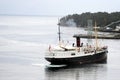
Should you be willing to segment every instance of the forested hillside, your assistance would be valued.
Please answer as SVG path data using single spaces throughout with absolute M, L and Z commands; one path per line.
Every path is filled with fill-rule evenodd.
M 95 21 L 97 22 L 97 26 L 103 27 L 113 22 L 118 21 L 120 20 L 120 12 L 114 12 L 110 13 L 104 12 L 99 12 L 95 13 L 85 12 L 87 13 L 77 14 L 68 15 L 64 17 L 63 16 L 60 20 L 60 23 L 61 25 L 66 23 L 65 22 L 71 19 L 73 19 L 73 20 L 76 24 L 77 27 L 86 27 L 87 25 L 87 21 L 88 19 L 92 19 L 93 23 L 93 26 Z

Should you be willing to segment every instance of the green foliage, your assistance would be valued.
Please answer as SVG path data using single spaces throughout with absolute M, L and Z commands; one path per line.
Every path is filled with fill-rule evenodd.
M 87 25 L 87 21 L 88 19 L 92 19 L 93 21 L 94 22 L 96 21 L 97 25 L 98 26 L 103 27 L 113 22 L 120 20 L 120 12 L 106 13 L 108 12 L 99 12 L 95 13 L 85 12 L 87 13 L 77 14 L 69 15 L 62 18 L 61 17 L 61 21 L 67 21 L 69 19 L 74 19 L 74 21 L 77 25 L 77 27 L 86 27 Z M 93 22 L 93 26 L 94 24 Z

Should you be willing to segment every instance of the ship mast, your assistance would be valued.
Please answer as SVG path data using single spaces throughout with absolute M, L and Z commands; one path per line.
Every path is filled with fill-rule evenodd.
M 60 22 L 58 18 L 58 39 L 60 47 L 61 45 L 61 37 L 60 26 Z
M 59 25 L 58 28 L 58 32 L 59 38 L 59 42 L 61 42 L 61 38 L 60 29 L 60 24 L 57 25 Z
M 95 28 L 94 26 L 95 30 L 95 50 L 99 49 L 98 48 L 98 42 L 97 35 L 98 37 L 97 32 L 97 26 L 95 21 Z

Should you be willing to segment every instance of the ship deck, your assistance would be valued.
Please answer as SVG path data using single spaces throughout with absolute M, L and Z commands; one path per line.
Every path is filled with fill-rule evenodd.
M 96 54 L 93 50 L 92 52 L 86 53 L 83 51 L 79 52 L 74 50 L 75 51 L 54 51 L 48 52 L 50 51 L 46 52 L 46 53 L 45 57 L 48 58 L 68 58 L 79 57 L 92 55 L 97 54 L 104 52 L 105 52 L 105 50 L 99 51 L 96 52 Z

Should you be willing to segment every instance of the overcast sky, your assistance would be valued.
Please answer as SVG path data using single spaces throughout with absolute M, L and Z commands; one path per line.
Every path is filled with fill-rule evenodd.
M 104 12 L 113 12 L 120 11 L 120 0 L 0 0 L 0 14 L 5 14 L 26 15 L 64 15 L 77 13 L 78 14 L 85 12 L 99 12 L 97 11 Z

